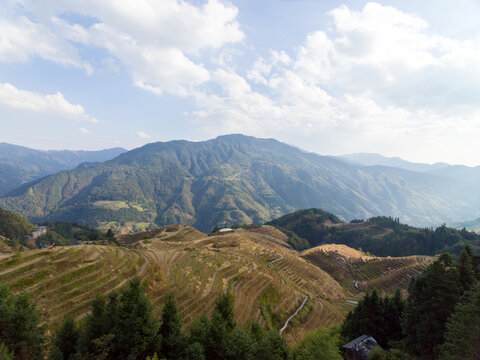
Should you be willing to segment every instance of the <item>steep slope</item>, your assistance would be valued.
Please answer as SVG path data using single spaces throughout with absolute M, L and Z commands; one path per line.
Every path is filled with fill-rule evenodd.
M 435 229 L 429 228 L 417 228 L 400 223 L 398 219 L 383 216 L 370 218 L 366 221 L 357 219 L 349 223 L 343 222 L 334 215 L 319 209 L 307 209 L 297 211 L 283 216 L 267 223 L 280 229 L 289 236 L 289 243 L 298 250 L 310 248 L 322 244 L 345 244 L 351 247 L 359 248 L 379 256 L 405 256 L 417 254 L 426 255 L 433 255 L 445 252 L 449 252 L 459 254 L 465 245 L 469 245 L 475 251 L 480 251 L 480 237 L 472 232 L 450 228 L 443 225 Z
M 406 290 L 413 276 L 424 270 L 429 265 L 433 262 L 433 258 L 426 256 L 392 257 L 376 257 L 368 256 L 344 245 L 328 244 L 304 251 L 301 256 L 330 274 L 334 279 L 354 293 L 364 292 L 368 292 L 375 289 L 381 294 L 385 294 L 392 295 L 398 289 L 402 289 L 406 296 Z
M 109 160 L 126 151 L 125 149 L 119 148 L 115 148 L 96 151 L 72 151 L 68 150 L 56 151 L 45 151 L 32 149 L 25 147 L 4 143 L 0 143 L 0 196 L 5 194 L 23 184 L 60 171 L 74 168 L 80 164 L 86 162 L 99 162 Z
M 49 326 L 55 326 L 69 314 L 81 319 L 89 309 L 90 302 L 96 294 L 106 294 L 125 285 L 129 278 L 137 276 L 144 281 L 148 295 L 157 314 L 161 311 L 163 295 L 172 290 L 176 297 L 180 313 L 187 326 L 197 315 L 210 313 L 219 294 L 227 288 L 235 295 L 234 307 L 237 322 L 245 324 L 255 319 L 267 329 L 280 329 L 305 300 L 303 307 L 288 325 L 283 333 L 288 341 L 294 342 L 313 329 L 342 321 L 349 304 L 346 299 L 358 299 L 364 294 L 352 285 L 352 280 L 338 282 L 334 278 L 338 269 L 325 266 L 303 258 L 287 244 L 287 236 L 273 227 L 267 226 L 239 229 L 223 235 L 207 236 L 190 227 L 170 225 L 151 231 L 118 237 L 118 241 L 129 246 L 112 246 L 84 245 L 68 247 L 58 247 L 51 250 L 30 250 L 18 254 L 0 255 L 0 282 L 9 285 L 15 293 L 24 291 L 30 294 L 41 309 Z M 381 291 L 392 292 L 395 277 L 380 271 L 372 273 L 361 289 L 367 290 L 374 286 Z M 416 267 L 404 264 L 404 260 L 397 261 L 410 270 L 397 273 L 404 279 L 421 271 L 427 259 Z M 408 282 L 403 280 L 398 286 L 405 292 Z M 308 258 L 310 253 L 305 253 L 303 257 Z
M 112 160 L 58 173 L 31 184 L 26 185 L 0 200 L 0 205 L 18 212 L 32 221 L 49 220 L 81 221 L 96 226 L 107 223 L 112 226 L 128 222 L 162 225 L 173 223 L 189 224 L 206 233 L 216 226 L 255 222 L 260 223 L 300 208 L 321 207 L 347 219 L 383 214 L 398 216 L 404 221 L 415 224 L 434 224 L 450 219 L 460 219 L 480 211 L 479 201 L 453 180 L 386 167 L 365 167 L 346 164 L 342 161 L 305 152 L 272 139 L 260 139 L 238 135 L 229 135 L 202 142 L 175 141 L 164 143 L 152 143 L 123 154 Z
M 29 222 L 18 215 L 9 211 L 0 208 L 0 235 L 8 239 L 19 239 L 35 230 L 35 227 Z
M 228 287 L 235 296 L 235 314 L 239 323 L 247 323 L 255 318 L 266 328 L 279 329 L 308 294 L 304 311 L 298 314 L 285 332 L 285 336 L 292 341 L 301 337 L 309 330 L 341 321 L 343 314 L 339 306 L 344 302 L 344 291 L 328 274 L 299 257 L 284 243 L 285 235 L 270 227 L 249 230 L 239 229 L 230 234 L 207 237 L 198 232 L 193 237 L 184 232 L 186 228 L 177 225 L 175 229 L 166 227 L 154 233 L 144 233 L 145 237 L 154 237 L 137 241 L 134 234 L 131 241 L 124 237 L 124 241 L 131 244 L 130 248 L 109 246 L 85 245 L 70 247 L 58 247 L 52 250 L 33 250 L 0 258 L 0 282 L 8 285 L 16 292 L 25 291 L 33 297 L 51 326 L 57 324 L 68 314 L 81 318 L 89 309 L 89 305 L 93 297 L 124 286 L 130 277 L 139 276 L 147 285 L 147 292 L 157 314 L 161 311 L 163 295 L 169 291 L 174 291 L 184 323 L 188 324 L 198 315 L 210 312 L 218 295 Z M 281 257 L 274 267 L 270 262 Z

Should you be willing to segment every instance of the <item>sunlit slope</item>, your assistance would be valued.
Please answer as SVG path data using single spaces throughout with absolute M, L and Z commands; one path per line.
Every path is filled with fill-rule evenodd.
M 144 280 L 148 295 L 158 316 L 161 309 L 163 296 L 168 290 L 175 293 L 182 317 L 187 324 L 197 316 L 211 311 L 218 295 L 228 287 L 235 295 L 235 311 L 238 322 L 245 323 L 256 320 L 268 328 L 281 328 L 288 317 L 295 312 L 307 295 L 308 300 L 302 310 L 289 325 L 284 333 L 289 341 L 295 341 L 308 331 L 317 327 L 339 322 L 343 316 L 337 305 L 343 301 L 343 289 L 325 272 L 297 256 L 284 241 L 286 236 L 270 226 L 249 230 L 240 229 L 230 234 L 207 237 L 198 231 L 199 238 L 195 239 L 180 236 L 185 227 L 178 227 L 177 231 L 171 231 L 165 236 L 166 228 L 152 238 L 132 242 L 130 247 L 86 245 L 45 250 L 33 250 L 0 259 L 0 283 L 8 284 L 15 292 L 26 291 L 32 295 L 50 325 L 58 324 L 68 313 L 81 318 L 89 309 L 89 305 L 95 294 L 105 294 L 124 285 L 128 279 L 136 275 Z M 269 262 L 282 257 L 279 261 L 269 264 Z
M 393 294 L 397 288 L 406 292 L 412 277 L 425 269 L 433 261 L 434 257 L 424 256 L 392 257 L 381 257 L 367 256 L 345 245 L 328 244 L 330 245 L 322 245 L 302 252 L 301 256 L 327 272 L 347 290 L 355 294 L 366 292 L 376 289 L 382 294 Z
M 143 229 L 150 225 L 161 226 L 174 223 L 191 225 L 205 233 L 216 227 L 247 223 L 263 223 L 296 209 L 320 207 L 346 219 L 365 218 L 381 214 L 391 215 L 411 224 L 429 225 L 460 220 L 479 215 L 479 199 L 471 195 L 473 189 L 455 180 L 388 167 L 368 167 L 349 164 L 337 159 L 308 153 L 273 139 L 261 139 L 239 135 L 229 135 L 202 142 L 175 141 L 149 144 L 127 152 L 109 161 L 93 164 L 85 164 L 74 169 L 57 173 L 24 185 L 0 199 L 0 206 L 17 213 L 33 222 L 52 221 L 73 221 L 104 228 L 112 227 L 118 230 L 126 223 Z

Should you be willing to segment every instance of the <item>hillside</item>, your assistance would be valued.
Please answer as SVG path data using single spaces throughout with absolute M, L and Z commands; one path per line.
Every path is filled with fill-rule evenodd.
M 96 151 L 72 151 L 68 150 L 54 151 L 45 151 L 32 149 L 25 147 L 4 143 L 0 143 L 0 197 L 17 188 L 22 184 L 36 180 L 50 174 L 56 173 L 60 171 L 74 168 L 80 164 L 86 162 L 99 162 L 111 159 L 126 151 L 125 149 L 119 148 L 115 148 Z
M 431 257 L 423 256 L 395 257 L 387 257 L 385 258 L 368 256 L 344 245 L 328 244 L 330 245 L 323 245 L 302 252 L 301 256 L 330 274 L 337 281 L 343 286 L 349 288 L 353 292 L 368 292 L 375 289 L 381 294 L 393 294 L 398 287 L 403 290 L 407 289 L 411 280 L 418 272 L 423 270 L 433 261 Z M 408 295 L 405 290 L 404 296 Z
M 445 252 L 459 254 L 465 245 L 470 245 L 475 252 L 480 252 L 480 236 L 468 231 L 450 228 L 443 225 L 435 229 L 431 228 L 418 228 L 400 223 L 398 219 L 383 216 L 370 218 L 364 221 L 359 219 L 353 220 L 349 223 L 343 222 L 334 215 L 319 209 L 308 209 L 297 211 L 283 216 L 267 223 L 284 231 L 289 237 L 289 243 L 298 250 L 302 250 L 324 244 L 343 244 L 381 256 L 433 255 Z
M 301 256 L 288 245 L 286 235 L 269 226 L 246 229 L 237 229 L 227 234 L 208 236 L 192 228 L 175 225 L 164 227 L 147 232 L 118 237 L 117 241 L 129 246 L 113 246 L 85 245 L 55 248 L 51 250 L 30 250 L 18 254 L 0 255 L 0 282 L 10 285 L 14 292 L 26 291 L 35 299 L 49 326 L 56 326 L 68 313 L 81 318 L 89 309 L 90 302 L 96 294 L 105 293 L 125 285 L 127 280 L 136 275 L 145 281 L 148 296 L 152 302 L 157 316 L 161 310 L 163 295 L 168 291 L 174 291 L 180 312 L 187 325 L 198 315 L 210 312 L 218 295 L 228 287 L 235 296 L 235 313 L 239 323 L 247 323 L 253 319 L 257 320 L 266 328 L 280 329 L 307 297 L 304 306 L 288 325 L 284 333 L 288 341 L 294 342 L 313 329 L 342 321 L 345 313 L 364 294 L 352 286 L 352 278 L 337 281 L 329 266 L 312 261 L 307 253 Z M 396 274 L 389 270 L 390 265 L 382 266 L 383 262 L 397 260 L 377 258 L 378 270 L 369 273 L 368 281 L 361 289 L 375 287 L 388 293 L 392 292 Z M 402 278 L 419 273 L 430 258 L 410 265 L 401 260 L 396 261 L 407 270 L 398 273 Z M 398 282 L 400 287 L 405 291 L 408 284 L 407 280 Z
M 440 223 L 449 219 L 463 219 L 479 212 L 480 198 L 471 197 L 471 191 L 454 180 L 394 168 L 357 166 L 335 159 L 305 152 L 272 139 L 260 139 L 239 135 L 230 135 L 203 142 L 176 141 L 149 144 L 123 154 L 112 160 L 103 163 L 86 165 L 73 170 L 64 171 L 23 186 L 0 200 L 0 206 L 17 212 L 31 221 L 81 221 L 89 225 L 118 228 L 124 226 L 142 228 L 177 223 L 194 226 L 203 232 L 209 232 L 215 226 L 249 223 L 262 223 L 299 208 L 320 207 L 346 219 L 385 214 L 396 216 L 409 223 L 426 225 Z
M 9 211 L 0 208 L 0 236 L 13 240 L 21 238 L 35 230 L 35 227 L 29 222 L 18 215 Z

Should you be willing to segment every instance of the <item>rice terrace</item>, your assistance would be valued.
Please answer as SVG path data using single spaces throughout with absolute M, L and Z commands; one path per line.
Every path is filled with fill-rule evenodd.
M 169 290 L 174 292 L 182 318 L 186 326 L 197 316 L 210 313 L 219 294 L 228 288 L 233 295 L 236 320 L 245 325 L 256 319 L 265 329 L 284 329 L 283 334 L 287 342 L 294 343 L 314 329 L 340 323 L 346 314 L 366 292 L 375 289 L 384 294 L 392 294 L 398 286 L 405 292 L 412 276 L 421 272 L 433 261 L 433 257 L 421 256 L 390 258 L 366 256 L 344 245 L 326 245 L 298 253 L 288 244 L 286 235 L 272 226 L 250 226 L 208 236 L 190 226 L 171 225 L 152 230 L 126 235 L 116 235 L 117 245 L 83 245 L 24 251 L 16 254 L 0 255 L 0 282 L 9 285 L 15 293 L 24 292 L 30 294 L 43 314 L 43 321 L 51 330 L 59 325 L 68 314 L 80 319 L 89 311 L 92 299 L 98 294 L 107 294 L 112 290 L 122 288 L 131 277 L 138 276 L 142 281 L 157 316 L 163 307 L 163 297 Z

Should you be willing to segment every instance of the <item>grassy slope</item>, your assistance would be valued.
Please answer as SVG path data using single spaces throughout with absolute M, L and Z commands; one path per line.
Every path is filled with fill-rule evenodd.
M 228 234 L 208 237 L 190 227 L 172 226 L 153 231 L 119 237 L 118 241 L 128 246 L 85 246 L 61 247 L 50 250 L 34 250 L 0 257 L 0 282 L 10 285 L 15 292 L 26 291 L 34 297 L 50 325 L 58 324 L 68 313 L 81 318 L 89 309 L 89 303 L 96 294 L 105 294 L 114 289 L 121 288 L 129 278 L 136 275 L 143 279 L 150 299 L 158 316 L 162 306 L 162 296 L 168 291 L 174 291 L 184 321 L 188 324 L 195 316 L 210 312 L 219 293 L 228 287 L 235 295 L 235 311 L 238 322 L 246 323 L 256 318 L 265 327 L 279 328 L 288 316 L 294 312 L 308 293 L 309 299 L 305 307 L 288 327 L 285 335 L 289 342 L 294 342 L 312 329 L 341 321 L 346 307 L 346 298 L 358 298 L 361 294 L 351 289 L 351 282 L 343 286 L 322 268 L 303 258 L 287 244 L 287 236 L 273 227 L 265 226 L 254 229 L 238 229 Z M 281 257 L 280 261 L 270 262 Z

